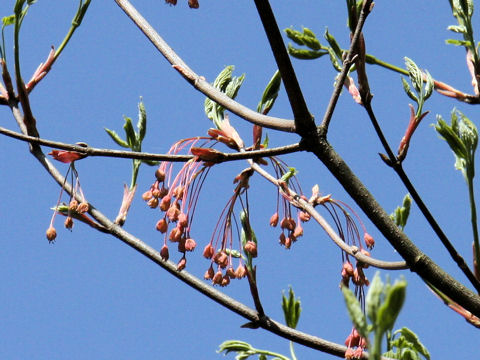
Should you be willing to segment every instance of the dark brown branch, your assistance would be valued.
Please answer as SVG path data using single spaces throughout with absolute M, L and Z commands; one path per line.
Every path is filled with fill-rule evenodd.
M 426 281 L 430 283 L 460 305 L 475 315 L 480 317 L 480 297 L 453 278 L 416 247 L 414 243 L 398 228 L 385 211 L 337 153 L 333 149 L 326 139 L 319 137 L 315 139 L 309 139 L 306 148 L 313 152 L 325 165 L 364 212 L 407 263 L 410 269 Z
M 296 131 L 299 135 L 303 136 L 315 131 L 315 124 L 312 116 L 309 111 L 288 54 L 283 41 L 282 36 L 277 24 L 275 17 L 268 0 L 255 0 L 255 4 L 269 42 L 273 54 L 282 78 L 292 111 L 294 115 Z
M 101 149 L 53 141 L 21 134 L 2 127 L 0 127 L 0 133 L 10 137 L 34 144 L 53 147 L 59 149 L 78 152 L 90 156 L 96 156 L 145 160 L 179 162 L 185 162 L 193 159 L 194 155 L 181 155 L 159 154 L 141 152 L 125 151 L 106 149 Z M 292 153 L 303 150 L 298 143 L 269 149 L 250 151 L 242 153 L 227 153 L 217 152 L 221 157 L 221 162 L 251 159 L 256 159 L 264 157 L 274 156 Z
M 130 3 L 128 0 L 114 0 L 118 5 L 130 18 L 160 52 L 187 81 L 195 88 L 217 103 L 238 116 L 252 123 L 269 128 L 289 132 L 295 132 L 295 126 L 294 121 L 272 117 L 260 114 L 240 104 L 215 88 L 202 77 L 196 74 L 173 50 L 153 28 Z

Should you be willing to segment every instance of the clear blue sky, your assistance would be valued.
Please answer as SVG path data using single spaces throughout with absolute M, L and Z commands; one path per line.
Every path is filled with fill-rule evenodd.
M 28 153 L 28 145 L 0 136 L 1 240 L 0 359 L 220 359 L 215 351 L 225 339 L 239 339 L 251 342 L 254 346 L 288 354 L 288 342 L 260 330 L 240 329 L 245 321 L 173 279 L 166 272 L 114 238 L 90 230 L 78 223 L 71 234 L 57 222 L 58 236 L 56 244 L 48 244 L 45 234 L 60 189 Z M 189 87 L 159 54 L 115 4 L 111 1 L 93 1 L 82 26 L 48 75 L 30 96 L 41 137 L 72 143 L 83 141 L 94 147 L 117 148 L 102 129 L 106 127 L 122 132 L 123 114 L 136 119 L 138 98 L 143 96 L 148 115 L 148 131 L 144 151 L 163 153 L 178 139 L 206 134 L 210 124 L 203 111 L 204 96 Z M 277 244 L 278 231 L 270 229 L 267 222 L 275 208 L 275 190 L 258 177 L 253 181 L 250 196 L 255 230 L 259 239 L 258 282 L 267 314 L 281 321 L 281 291 L 291 285 L 301 298 L 303 310 L 298 329 L 342 344 L 351 328 L 339 289 L 341 253 L 315 224 L 307 224 L 304 235 L 289 252 Z M 172 8 L 160 0 L 147 0 L 134 3 L 166 40 L 193 69 L 211 81 L 225 65 L 235 65 L 237 74 L 246 73 L 246 79 L 237 99 L 254 109 L 265 86 L 276 68 L 252 2 L 201 0 L 199 10 L 190 10 L 184 0 Z M 445 28 L 454 22 L 447 1 L 378 1 L 364 29 L 368 53 L 401 66 L 406 55 L 437 78 L 471 93 L 463 49 L 446 46 L 444 40 L 453 36 Z M 405 166 L 415 185 L 444 229 L 467 260 L 471 261 L 471 237 L 466 185 L 445 142 L 440 141 L 430 125 L 440 113 L 446 118 L 455 105 L 477 123 L 479 109 L 434 94 L 424 109 L 431 111 L 416 132 Z M 377 158 L 381 148 L 363 110 L 344 92 L 333 119 L 329 139 L 389 213 L 399 204 L 406 192 L 393 173 Z M 409 282 L 406 304 L 396 326 L 413 328 L 430 351 L 433 359 L 472 358 L 478 353 L 478 331 L 437 300 L 417 277 L 407 272 L 389 274 L 393 279 L 403 275 Z M 67 30 L 77 3 L 41 0 L 33 6 L 25 20 L 21 35 L 22 67 L 26 79 L 45 58 L 51 45 L 58 45 Z M 130 181 L 130 161 L 88 157 L 77 165 L 86 198 L 104 213 L 114 218 L 121 201 L 123 183 Z M 349 40 L 344 1 L 271 1 L 281 28 L 307 26 L 321 36 L 327 26 L 344 48 Z M 377 67 L 368 67 L 375 112 L 394 149 L 408 123 L 410 99 L 403 94 L 400 76 Z M 193 234 L 202 249 L 208 240 L 222 208 L 231 195 L 233 177 L 247 165 L 238 162 L 214 169 L 206 181 Z M 293 61 L 311 112 L 320 120 L 333 88 L 334 72 L 326 57 L 312 62 Z M 316 183 L 322 192 L 355 206 L 325 168 L 310 154 L 286 156 L 286 161 L 297 168 L 305 193 Z M 415 207 L 406 231 L 413 241 L 439 264 L 462 281 L 466 282 Z M 124 228 L 159 250 L 163 239 L 154 229 L 159 213 L 146 207 L 138 195 Z M 399 256 L 361 215 L 376 242 L 374 257 L 398 261 Z M 235 281 L 224 291 L 252 306 L 246 281 Z M 190 255 L 187 270 L 201 277 L 209 264 L 198 251 Z M 153 168 L 142 167 L 139 179 L 139 195 L 153 183 Z M 272 146 L 297 142 L 297 136 L 268 131 Z M 292 118 L 283 90 L 271 115 Z M 249 143 L 252 127 L 232 115 L 232 123 Z M 9 111 L 0 107 L 0 126 L 18 129 Z M 298 345 L 298 360 L 329 358 Z M 12 14 L 14 0 L 0 2 L 0 16 Z M 13 72 L 11 30 L 6 32 L 7 50 Z M 366 276 L 372 278 L 375 270 L 369 269 Z M 180 258 L 172 251 L 172 261 Z M 68 167 L 57 163 L 62 172 Z M 474 16 L 477 30 L 480 18 Z

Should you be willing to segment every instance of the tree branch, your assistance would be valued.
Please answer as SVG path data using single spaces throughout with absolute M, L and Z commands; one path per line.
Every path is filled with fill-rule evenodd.
M 416 247 L 414 243 L 397 227 L 385 211 L 337 153 L 326 139 L 319 137 L 315 139 L 305 139 L 305 148 L 313 152 L 324 164 L 380 231 L 405 260 L 409 268 L 424 280 L 430 283 L 460 305 L 475 315 L 480 317 L 480 297 L 453 278 Z
M 281 119 L 260 114 L 240 104 L 215 88 L 202 77 L 196 74 L 173 50 L 131 4 L 128 0 L 114 0 L 118 5 L 130 18 L 175 69 L 195 88 L 217 103 L 238 116 L 254 124 L 273 129 L 288 132 L 295 132 L 295 123 L 291 120 Z
M 273 54 L 282 78 L 292 111 L 294 115 L 296 132 L 302 136 L 315 131 L 315 124 L 312 116 L 309 111 L 304 98 L 289 56 L 285 46 L 273 12 L 268 0 L 255 0 L 255 4 L 269 42 Z

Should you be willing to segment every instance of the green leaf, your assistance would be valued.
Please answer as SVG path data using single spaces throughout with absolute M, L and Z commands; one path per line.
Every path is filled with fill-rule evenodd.
M 466 27 L 463 25 L 450 25 L 452 26 L 448 26 L 447 29 L 448 30 L 458 33 L 466 33 L 467 31 Z
M 400 333 L 405 339 L 406 340 L 412 344 L 412 348 L 416 351 L 421 354 L 428 360 L 430 360 L 430 355 L 428 351 L 425 346 L 421 343 L 417 335 L 412 331 L 406 327 L 404 327 L 399 330 L 396 331 L 395 334 Z
M 334 37 L 334 36 L 329 33 L 328 28 L 327 28 L 324 35 L 325 38 L 328 42 L 330 46 L 336 55 L 339 59 L 342 59 L 343 53 L 338 43 Z
M 303 40 L 303 34 L 299 31 L 295 30 L 292 28 L 286 28 L 284 30 L 288 38 L 294 42 L 299 45 L 304 45 Z
M 304 27 L 303 32 L 304 34 L 303 39 L 303 43 L 308 47 L 313 50 L 319 50 L 321 49 L 321 45 L 315 34 L 309 29 Z
M 109 134 L 113 141 L 114 141 L 119 145 L 126 148 L 129 148 L 129 144 L 122 139 L 120 137 L 116 132 L 107 128 L 104 128 L 105 131 Z
M 341 288 L 345 301 L 349 315 L 355 327 L 361 336 L 368 339 L 367 323 L 365 315 L 362 310 L 361 306 L 359 302 L 352 291 L 346 286 L 342 286 Z
M 136 136 L 135 131 L 133 127 L 131 118 L 124 116 L 125 123 L 123 127 L 126 134 L 126 139 L 128 144 L 130 148 L 134 148 L 136 144 Z
M 138 139 L 140 143 L 141 143 L 144 138 L 146 134 L 146 125 L 147 119 L 146 110 L 141 97 L 138 106 L 138 121 L 137 125 L 138 133 Z
M 366 301 L 366 312 L 368 317 L 375 327 L 377 323 L 377 313 L 380 306 L 382 292 L 383 294 L 384 285 L 380 277 L 379 272 L 376 273 L 371 283 L 367 294 Z
M 423 85 L 423 74 L 421 70 L 418 67 L 415 62 L 409 58 L 405 56 L 405 62 L 408 73 L 409 71 L 409 76 L 412 84 L 417 92 L 420 93 Z
M 288 44 L 288 53 L 293 57 L 303 60 L 310 60 L 319 58 L 327 54 L 329 52 L 327 51 L 323 51 L 311 50 L 294 48 L 291 44 Z
M 418 99 L 414 92 L 411 90 L 410 86 L 406 80 L 404 79 L 406 78 L 401 77 L 402 83 L 404 90 L 409 97 L 414 101 L 418 103 Z
M 262 98 L 257 107 L 257 112 L 265 114 L 271 109 L 278 95 L 282 81 L 280 72 L 277 70 L 272 77 L 266 87 L 262 95 Z
M 406 226 L 410 211 L 411 203 L 411 198 L 409 194 L 406 194 L 403 200 L 403 202 L 402 206 L 397 207 L 395 210 L 390 216 L 397 226 L 403 230 Z
M 226 355 L 227 353 L 235 351 L 235 352 L 242 351 L 253 351 L 254 349 L 249 343 L 237 340 L 229 340 L 224 342 L 219 346 L 219 350 L 216 352 L 224 352 L 224 350 Z
M 295 295 L 292 288 L 289 288 L 288 299 L 282 291 L 282 308 L 284 315 L 285 321 L 287 326 L 295 329 L 298 323 L 301 311 L 301 304 L 299 298 L 295 298 Z
M 448 44 L 458 46 L 471 47 L 471 43 L 470 41 L 462 40 L 452 39 L 448 39 L 444 41 Z
M 377 315 L 377 325 L 380 332 L 385 332 L 391 329 L 394 325 L 395 321 L 399 314 L 404 302 L 406 294 L 406 288 L 407 284 L 405 280 L 396 281 L 394 285 L 387 289 L 385 300 L 378 310 Z

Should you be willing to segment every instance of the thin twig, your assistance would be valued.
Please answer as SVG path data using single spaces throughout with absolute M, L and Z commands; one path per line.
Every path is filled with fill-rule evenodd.
M 202 77 L 196 74 L 173 50 L 143 17 L 131 4 L 128 0 L 114 0 L 118 5 L 130 18 L 167 60 L 191 85 L 211 99 L 238 116 L 252 123 L 269 128 L 289 132 L 295 132 L 295 125 L 293 120 L 289 120 L 272 117 L 260 114 L 240 104 L 215 88 Z
M 339 75 L 325 113 L 321 125 L 319 126 L 319 130 L 322 136 L 326 136 L 331 118 L 332 118 L 336 105 L 346 78 L 351 67 L 357 55 L 355 51 L 357 47 L 364 24 L 369 13 L 370 5 L 373 1 L 368 0 L 363 6 L 354 34 L 352 38 L 349 51 L 343 63 L 342 70 Z
M 370 103 L 366 103 L 364 106 L 377 135 L 379 138 L 386 152 L 389 159 L 390 165 L 397 174 L 411 196 L 427 221 L 436 234 L 437 236 L 452 258 L 478 292 L 480 293 L 480 283 L 466 263 L 462 256 L 457 251 L 439 225 L 418 193 L 415 187 L 411 182 L 408 176 L 405 172 L 400 161 L 399 162 L 390 147 L 383 133 L 374 113 Z
M 380 260 L 367 256 L 360 252 L 356 246 L 350 246 L 343 241 L 343 240 L 330 225 L 316 210 L 313 206 L 306 201 L 302 199 L 290 188 L 288 190 L 289 194 L 292 198 L 292 205 L 293 205 L 308 213 L 319 224 L 338 247 L 359 261 L 377 268 L 393 270 L 407 269 L 408 267 L 405 261 L 392 262 Z M 250 160 L 249 163 L 254 170 L 277 187 L 280 187 L 278 180 L 266 171 L 256 163 Z
M 126 151 L 94 148 L 87 146 L 63 143 L 26 135 L 0 127 L 0 133 L 10 137 L 34 144 L 53 147 L 59 149 L 78 152 L 90 156 L 122 158 L 159 161 L 184 162 L 191 160 L 194 156 L 192 155 L 182 155 L 160 154 L 141 152 Z M 302 150 L 300 145 L 298 143 L 289 145 L 267 149 L 244 152 L 245 153 L 226 153 L 218 152 L 219 157 L 221 157 L 221 162 L 233 161 L 249 159 L 255 159 L 272 156 L 294 153 Z

